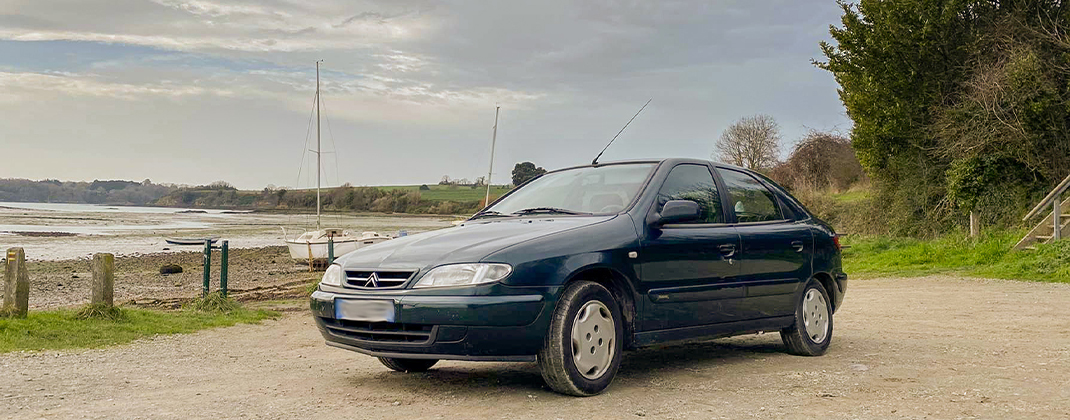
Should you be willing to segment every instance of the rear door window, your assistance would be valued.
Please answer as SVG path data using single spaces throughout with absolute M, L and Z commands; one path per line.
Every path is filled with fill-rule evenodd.
M 773 193 L 755 178 L 745 173 L 733 170 L 717 168 L 727 190 L 730 200 L 728 204 L 730 211 L 734 212 L 737 223 L 747 223 L 785 220 Z
M 712 175 L 707 166 L 692 164 L 681 164 L 672 169 L 658 192 L 658 211 L 667 202 L 671 200 L 686 200 L 696 202 L 702 211 L 702 215 L 698 220 L 687 222 L 692 224 L 701 223 L 721 223 L 725 222 L 718 191 Z

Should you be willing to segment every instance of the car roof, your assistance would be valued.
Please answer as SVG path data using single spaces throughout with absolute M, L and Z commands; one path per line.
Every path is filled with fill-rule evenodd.
M 624 164 L 656 163 L 669 165 L 686 164 L 697 164 L 704 165 L 711 164 L 716 167 L 730 169 L 738 170 L 750 173 L 754 171 L 749 169 L 725 163 L 711 161 L 706 159 L 686 158 L 662 158 L 658 159 L 645 159 L 625 160 L 602 162 L 592 165 L 581 165 L 557 169 L 560 170 L 571 169 L 583 167 L 591 167 Z

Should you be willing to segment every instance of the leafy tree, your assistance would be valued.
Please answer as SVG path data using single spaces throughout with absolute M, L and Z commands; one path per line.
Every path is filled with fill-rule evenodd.
M 533 162 L 525 162 L 517 163 L 512 170 L 512 183 L 518 186 L 531 179 L 547 172 L 544 168 L 536 166 Z
M 987 220 L 1008 223 L 1070 171 L 1070 84 L 1070 3 L 1054 0 L 1013 1 L 977 0 L 862 0 L 856 4 L 841 3 L 843 26 L 829 30 L 835 42 L 820 45 L 827 60 L 816 65 L 833 73 L 840 86 L 840 97 L 854 123 L 851 142 L 863 167 L 876 182 L 878 197 L 896 234 L 934 234 L 962 222 L 965 212 L 976 210 L 986 214 Z

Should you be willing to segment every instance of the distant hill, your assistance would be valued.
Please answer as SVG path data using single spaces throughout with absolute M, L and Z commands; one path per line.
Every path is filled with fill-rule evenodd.
M 149 206 L 259 210 L 310 210 L 316 207 L 315 189 L 290 190 L 283 188 L 268 188 L 258 191 L 239 190 L 224 182 L 216 182 L 208 185 L 191 187 L 168 184 L 154 184 L 150 181 L 98 180 L 90 182 L 66 182 L 55 180 L 0 179 L 0 201 L 17 202 L 41 202 Z M 487 189 L 483 186 L 461 185 L 412 185 L 355 187 L 348 185 L 322 189 L 322 205 L 325 210 L 338 211 L 433 214 L 471 214 L 484 207 L 483 200 Z M 495 199 L 511 189 L 507 186 L 492 186 L 491 199 Z
M 150 205 L 178 188 L 172 185 L 153 184 L 149 179 L 141 182 L 117 180 L 96 180 L 92 182 L 79 182 L 52 180 L 35 181 L 24 179 L 0 179 L 0 201 L 17 202 L 40 202 L 125 205 Z
M 344 211 L 431 214 L 466 214 L 473 213 L 484 207 L 483 200 L 487 190 L 483 186 L 441 185 L 429 185 L 375 186 L 356 187 L 348 185 L 332 188 L 326 188 L 321 191 L 322 208 L 329 211 Z M 260 191 L 243 191 L 231 188 L 215 188 L 193 187 L 175 190 L 157 200 L 153 205 L 175 207 L 252 209 L 259 210 L 310 210 L 316 207 L 316 190 L 308 189 L 290 190 L 282 188 L 266 188 Z M 493 186 L 491 192 L 491 200 L 495 199 L 511 189 L 506 186 Z

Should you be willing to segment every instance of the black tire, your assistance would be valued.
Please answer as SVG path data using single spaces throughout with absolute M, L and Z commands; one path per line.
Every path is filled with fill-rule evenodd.
M 396 371 L 409 373 L 426 371 L 439 361 L 435 359 L 415 359 L 395 358 L 379 357 L 378 359 L 382 364 L 391 369 Z
M 578 281 L 569 284 L 563 292 L 556 306 L 544 344 L 537 357 L 542 376 L 549 387 L 559 393 L 575 396 L 592 396 L 603 392 L 611 383 L 619 369 L 623 348 L 623 319 L 618 305 L 609 291 L 600 284 L 588 281 Z M 583 344 L 584 351 L 590 343 L 592 355 L 597 350 L 600 354 L 604 354 L 603 363 L 583 374 L 578 369 L 574 352 L 572 336 L 574 323 L 578 322 L 577 315 L 581 309 L 588 308 L 590 303 L 589 313 L 597 313 L 598 319 L 594 319 L 590 325 L 595 325 L 594 332 L 604 338 L 606 334 L 599 332 L 597 325 L 603 325 L 607 315 L 611 318 L 613 325 L 612 339 L 607 343 L 587 338 L 588 342 Z M 589 379 L 585 374 L 596 377 Z M 608 309 L 608 315 L 602 312 Z
M 789 353 L 802 356 L 820 356 L 826 352 L 832 339 L 833 327 L 833 321 L 831 301 L 825 288 L 816 279 L 811 279 L 806 285 L 796 305 L 795 321 L 793 325 L 780 331 L 781 337 Z M 803 316 L 807 300 L 811 293 L 815 293 L 814 298 L 819 294 L 824 303 L 825 311 L 823 315 L 827 321 L 827 331 L 822 335 L 817 335 L 812 331 L 808 332 L 805 318 L 812 318 L 815 311 L 811 311 L 809 315 Z M 819 309 L 816 315 L 821 316 Z M 820 331 L 821 327 L 816 329 Z

